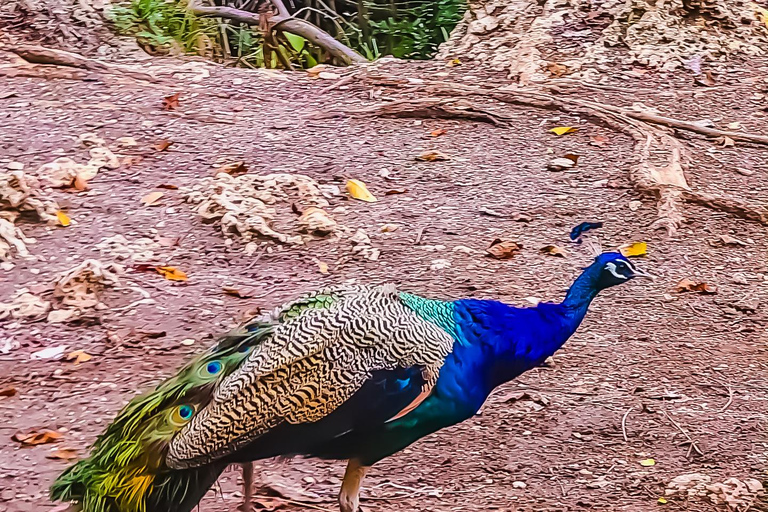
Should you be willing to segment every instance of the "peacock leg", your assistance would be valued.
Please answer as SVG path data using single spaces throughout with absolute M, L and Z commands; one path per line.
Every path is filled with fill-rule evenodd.
M 339 495 L 340 512 L 360 512 L 359 499 L 360 488 L 364 477 L 370 466 L 364 466 L 356 459 L 350 459 L 347 466 Z
M 242 512 L 251 512 L 253 508 L 253 482 L 254 468 L 252 462 L 247 462 L 242 464 L 243 487 L 243 491 L 244 498 L 242 506 Z

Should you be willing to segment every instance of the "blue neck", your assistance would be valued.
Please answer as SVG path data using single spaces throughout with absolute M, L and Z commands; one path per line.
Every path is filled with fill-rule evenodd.
M 564 300 L 560 305 L 566 311 L 569 316 L 578 317 L 578 321 L 576 327 L 584 316 L 592 300 L 595 298 L 599 291 L 595 284 L 595 280 L 590 268 L 577 278 L 569 289 Z

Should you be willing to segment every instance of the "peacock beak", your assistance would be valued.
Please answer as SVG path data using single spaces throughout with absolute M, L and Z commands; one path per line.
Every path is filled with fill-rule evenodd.
M 633 267 L 632 272 L 632 277 L 639 277 L 651 279 L 653 281 L 655 281 L 656 277 L 648 273 L 644 272 L 640 270 L 635 267 Z

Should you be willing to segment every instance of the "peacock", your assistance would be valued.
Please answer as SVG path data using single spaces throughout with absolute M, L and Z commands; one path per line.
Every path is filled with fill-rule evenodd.
M 348 461 L 339 496 L 340 512 L 360 512 L 359 495 L 364 476 L 371 466 L 423 437 L 474 416 L 494 388 L 545 362 L 578 328 L 591 302 L 601 290 L 640 277 L 649 277 L 619 252 L 602 252 L 575 280 L 561 303 L 542 303 L 524 309 L 493 300 L 465 299 L 450 301 L 436 300 L 397 290 L 394 285 L 363 286 L 359 285 L 333 286 L 311 293 L 247 322 L 222 338 L 153 390 L 130 401 L 96 440 L 89 456 L 65 470 L 55 481 L 50 494 L 53 500 L 70 501 L 82 512 L 190 512 L 228 465 L 274 457 L 298 455 Z

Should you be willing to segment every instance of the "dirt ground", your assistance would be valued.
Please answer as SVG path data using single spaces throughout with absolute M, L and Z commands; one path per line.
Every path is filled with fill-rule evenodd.
M 656 282 L 634 282 L 601 293 L 578 332 L 554 358 L 554 364 L 534 370 L 497 390 L 475 418 L 426 438 L 375 466 L 364 484 L 362 505 L 367 512 L 413 511 L 713 510 L 706 498 L 669 497 L 667 505 L 657 503 L 671 478 L 701 472 L 720 482 L 728 478 L 761 478 L 765 469 L 767 262 L 768 241 L 764 226 L 702 207 L 685 205 L 688 222 L 672 238 L 650 228 L 656 217 L 655 199 L 638 195 L 630 185 L 627 171 L 633 159 L 632 140 L 604 126 L 566 114 L 522 107 L 507 110 L 515 118 L 511 128 L 461 120 L 371 118 L 308 119 L 309 114 L 341 107 L 357 107 L 402 93 L 352 84 L 328 90 L 336 82 L 268 71 L 231 70 L 199 63 L 185 66 L 169 61 L 163 85 L 107 76 L 91 81 L 16 78 L 0 81 L 0 167 L 18 161 L 31 171 L 63 154 L 82 161 L 87 153 L 76 137 L 94 131 L 111 145 L 118 137 L 133 136 L 139 145 L 121 154 L 142 153 L 142 161 L 99 173 L 86 193 L 54 193 L 75 224 L 64 229 L 23 222 L 35 260 L 16 259 L 13 270 L 0 274 L 0 303 L 18 288 L 45 282 L 87 258 L 115 261 L 115 255 L 95 248 L 107 236 L 180 238 L 154 255 L 156 262 L 185 270 L 190 280 L 178 284 L 128 266 L 119 287 L 105 291 L 103 309 L 87 325 L 16 321 L 0 322 L 0 336 L 20 344 L 0 357 L 0 387 L 15 386 L 18 395 L 0 398 L 0 511 L 50 511 L 47 487 L 68 462 L 49 458 L 52 449 L 71 447 L 81 454 L 130 397 L 153 385 L 256 308 L 272 307 L 305 291 L 340 282 L 396 283 L 400 289 L 445 299 L 473 296 L 527 305 L 530 298 L 558 301 L 589 257 L 566 239 L 570 228 L 583 221 L 604 221 L 600 236 L 605 248 L 644 240 L 650 249 L 637 265 L 657 276 Z M 184 187 L 211 175 L 218 161 L 245 161 L 251 173 L 296 172 L 343 189 L 346 177 L 364 181 L 380 201 L 370 204 L 335 195 L 329 208 L 341 225 L 364 229 L 381 253 L 376 262 L 351 254 L 349 240 L 322 239 L 294 248 L 266 242 L 250 257 L 239 242 L 228 245 L 217 226 L 203 223 L 177 190 L 165 189 L 158 206 L 143 206 L 139 200 L 162 184 Z M 746 132 L 766 133 L 765 63 L 739 63 L 713 88 L 693 87 L 690 76 L 616 71 L 615 83 L 627 91 L 575 91 L 619 106 L 639 101 L 689 121 L 710 118 L 719 126 L 738 121 Z M 686 136 L 695 163 L 689 181 L 698 188 L 731 193 L 755 204 L 768 204 L 768 151 L 745 144 L 722 148 L 703 138 Z M 334 510 L 343 464 L 296 459 L 259 463 L 265 482 L 307 505 L 283 504 L 284 510 Z M 239 471 L 229 470 L 201 504 L 200 511 L 234 510 L 239 502 Z M 471 82 L 475 70 L 431 63 L 389 65 L 390 73 Z M 85 364 L 29 358 L 32 352 L 59 344 L 94 356 Z M 64 435 L 59 444 L 23 447 L 10 438 L 17 432 L 43 428 L 57 429 Z M 483 252 L 496 237 L 520 241 L 523 253 L 504 261 L 487 258 Z M 717 286 L 717 294 L 676 293 L 676 284 L 685 277 Z M 547 162 L 568 152 L 582 156 L 572 171 L 548 172 Z M 429 163 L 414 160 L 423 150 L 439 150 L 451 159 Z M 551 243 L 570 250 L 566 259 L 542 254 L 538 249 Z M 172 112 L 161 109 L 162 97 L 179 92 L 180 107 Z M 243 299 L 224 294 L 222 286 L 253 290 L 253 298 Z M 547 131 L 554 126 L 577 126 L 579 132 L 559 137 Z M 163 138 L 174 142 L 165 152 L 151 147 Z M 717 243 L 723 234 L 739 239 L 744 245 Z M 747 300 L 758 303 L 753 312 L 733 307 Z M 380 232 L 383 224 L 399 224 L 395 232 Z M 329 273 L 321 274 L 318 261 L 328 263 Z M 603 146 L 594 145 L 594 136 L 605 137 Z

